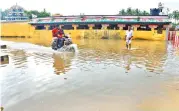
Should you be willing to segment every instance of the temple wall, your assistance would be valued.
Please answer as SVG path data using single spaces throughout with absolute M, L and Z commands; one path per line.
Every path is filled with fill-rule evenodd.
M 48 30 L 48 26 L 45 30 L 35 30 L 35 27 L 31 25 L 26 22 L 12 22 L 10 23 L 1 23 L 1 34 L 0 36 L 4 38 L 8 37 L 12 37 L 17 36 L 15 37 L 30 38 L 39 38 L 43 41 L 51 41 L 52 39 L 52 35 L 51 30 Z M 77 30 L 78 29 L 70 30 L 65 30 L 65 33 L 69 33 L 73 40 L 74 39 L 78 39 L 82 38 L 91 39 L 102 39 L 100 38 L 109 39 L 124 39 L 125 35 L 125 30 L 119 29 L 120 30 L 115 30 L 101 29 L 95 30 L 91 28 L 92 29 L 87 29 L 81 30 L 83 29 Z M 163 29 L 162 34 L 158 34 L 156 30 L 152 29 L 151 31 L 140 31 L 134 30 L 134 39 L 138 39 L 155 40 L 165 40 L 166 36 L 166 31 L 164 30 Z

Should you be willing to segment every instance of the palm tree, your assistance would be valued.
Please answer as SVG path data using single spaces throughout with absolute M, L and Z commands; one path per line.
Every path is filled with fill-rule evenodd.
M 169 14 L 168 15 L 169 19 L 173 19 L 173 14 L 171 13 Z
M 132 10 L 130 6 L 128 9 L 127 7 L 127 15 L 132 15 Z
M 130 9 L 132 10 L 132 14 L 130 15 L 136 15 L 136 13 L 135 9 Z
M 122 8 L 119 12 L 119 15 L 138 15 L 136 16 L 143 15 L 148 15 L 150 14 L 146 11 L 141 11 L 137 8 L 138 9 L 133 9 L 131 7 L 127 8 L 127 10 L 123 9 Z
M 137 7 L 137 9 L 135 9 L 135 15 L 137 15 L 137 17 L 140 13 L 140 11 Z
M 119 14 L 122 15 L 126 15 L 126 13 L 124 9 L 123 9 L 119 11 Z
M 175 25 L 178 19 L 179 21 L 179 11 L 177 10 L 176 10 L 174 11 L 173 11 L 172 15 L 174 16 L 172 16 L 174 20 L 175 18 Z
M 144 10 L 143 13 L 143 15 L 149 15 L 149 13 L 148 12 Z

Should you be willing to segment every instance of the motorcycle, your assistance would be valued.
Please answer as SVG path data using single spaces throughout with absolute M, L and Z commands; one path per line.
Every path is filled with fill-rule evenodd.
M 73 44 L 72 39 L 70 37 L 66 36 L 64 36 L 60 41 L 59 38 L 53 38 L 52 45 L 51 46 L 53 50 L 62 51 L 76 52 L 77 50 L 77 45 L 75 44 Z M 63 44 L 60 43 L 61 41 L 62 43 Z

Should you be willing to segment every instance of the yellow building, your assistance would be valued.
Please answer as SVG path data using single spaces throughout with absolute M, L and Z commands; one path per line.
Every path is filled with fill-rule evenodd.
M 109 39 L 124 39 L 126 30 L 129 25 L 133 27 L 134 33 L 134 39 L 158 40 L 166 40 L 169 24 L 170 26 L 170 20 L 169 22 L 168 16 L 131 16 L 109 15 L 81 15 L 79 16 L 55 16 L 44 18 L 39 18 L 31 19 L 33 20 L 27 22 L 13 21 L 9 22 L 7 21 L 1 22 L 1 37 L 4 38 L 14 37 L 19 38 L 32 38 L 34 39 L 39 38 L 43 41 L 49 41 L 49 43 L 52 39 L 52 33 L 51 31 L 54 25 L 58 25 L 64 29 L 65 33 L 66 33 L 70 34 L 73 39 L 81 38 L 96 39 L 102 39 L 100 38 Z

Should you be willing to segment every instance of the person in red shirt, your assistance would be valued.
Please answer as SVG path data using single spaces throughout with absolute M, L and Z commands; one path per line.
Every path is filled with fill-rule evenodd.
M 53 45 L 53 49 L 56 49 L 54 50 L 58 49 L 58 42 L 59 42 L 58 38 L 58 34 L 59 30 L 57 25 L 54 25 L 52 30 L 52 34 L 53 40 L 52 38 L 53 42 L 51 42 L 55 45 Z
M 62 28 L 60 27 L 58 31 L 58 47 L 61 48 L 64 44 L 64 40 L 63 35 L 64 37 L 64 32 Z
M 60 28 L 62 27 L 58 28 L 57 24 L 53 29 L 52 31 L 53 41 L 56 40 L 56 47 L 57 49 L 62 47 L 64 44 L 64 40 L 63 35 L 64 37 L 64 33 L 63 29 Z
M 54 26 L 54 28 L 52 30 L 52 36 L 56 38 L 58 37 L 58 26 Z
M 62 38 L 64 36 L 64 32 L 62 28 L 60 27 L 58 30 L 58 38 Z

